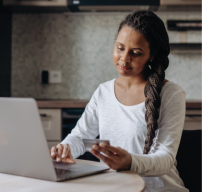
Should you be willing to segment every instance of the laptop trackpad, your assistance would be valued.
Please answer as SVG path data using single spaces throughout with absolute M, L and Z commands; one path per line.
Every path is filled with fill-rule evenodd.
M 53 162 L 57 176 L 61 178 L 64 177 L 67 179 L 69 178 L 73 178 L 81 176 L 83 176 L 100 172 L 110 169 L 107 167 L 102 167 L 98 166 L 90 165 L 75 163 L 76 164 L 71 163 L 59 162 L 53 160 Z
M 68 170 L 71 171 L 69 170 L 76 171 L 77 171 L 78 166 L 79 167 L 83 167 L 79 164 L 69 163 L 62 162 L 58 162 L 53 160 L 54 167 L 58 169 Z

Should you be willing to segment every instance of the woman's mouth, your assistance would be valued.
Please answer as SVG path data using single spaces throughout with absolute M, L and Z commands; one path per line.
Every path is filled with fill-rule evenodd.
M 128 70 L 132 69 L 132 67 L 124 67 L 121 65 L 119 65 L 119 67 L 120 69 L 125 71 Z

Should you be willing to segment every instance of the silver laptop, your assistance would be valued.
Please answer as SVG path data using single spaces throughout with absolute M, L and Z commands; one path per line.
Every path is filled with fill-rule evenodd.
M 53 161 L 50 156 L 48 146 L 42 126 L 36 102 L 33 98 L 0 98 L 0 166 L 0 172 L 10 174 L 23 176 L 47 180 L 56 181 L 61 181 L 92 174 L 105 171 L 109 169 L 109 167 L 102 167 L 77 163 L 75 164 L 65 163 Z

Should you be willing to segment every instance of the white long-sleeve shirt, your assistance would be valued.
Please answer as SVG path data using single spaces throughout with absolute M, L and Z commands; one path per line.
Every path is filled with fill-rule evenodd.
M 72 131 L 61 143 L 64 144 L 68 143 L 70 146 L 73 158 L 76 158 L 85 153 L 85 148 L 82 139 L 95 139 L 99 134 L 101 139 L 110 140 L 110 145 L 117 147 L 120 147 L 128 151 L 132 157 L 131 171 L 138 173 L 144 179 L 146 187 L 145 192 L 188 192 L 179 176 L 176 166 L 176 156 L 180 141 L 185 119 L 185 92 L 180 86 L 171 81 L 166 82 L 163 86 L 160 94 L 161 100 L 161 105 L 159 111 L 158 127 L 154 141 L 150 151 L 147 155 L 143 154 L 143 150 L 145 145 L 145 140 L 147 136 L 147 126 L 145 118 L 145 114 L 146 110 L 145 106 L 145 102 L 131 106 L 124 105 L 117 100 L 114 90 L 114 79 L 101 84 L 99 86 L 95 91 L 85 109 L 81 117 Z

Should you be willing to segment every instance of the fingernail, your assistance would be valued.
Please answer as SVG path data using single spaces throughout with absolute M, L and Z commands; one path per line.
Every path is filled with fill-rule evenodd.
M 93 145 L 93 149 L 97 149 L 97 146 L 95 145 Z
M 102 147 L 104 147 L 106 145 L 103 143 L 98 144 Z
M 51 155 L 54 155 L 56 153 L 52 152 Z
M 57 161 L 60 161 L 60 158 L 57 158 Z
M 66 156 L 63 154 L 62 157 L 63 158 Z

